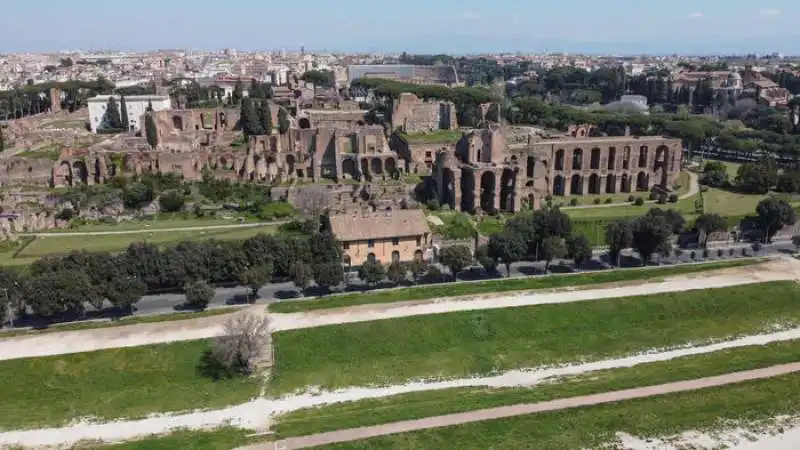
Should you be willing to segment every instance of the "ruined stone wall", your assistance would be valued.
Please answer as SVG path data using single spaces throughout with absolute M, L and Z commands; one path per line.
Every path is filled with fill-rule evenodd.
M 416 95 L 409 93 L 404 93 L 394 102 L 392 114 L 392 131 L 401 130 L 407 133 L 424 133 L 439 130 L 452 130 L 458 128 L 455 106 L 449 102 L 426 102 L 419 99 Z
M 39 159 L 16 157 L 12 157 L 2 161 L 2 170 L 0 170 L 0 185 L 19 184 L 49 186 L 51 175 L 53 165 L 53 161 L 49 159 Z
M 365 115 L 367 111 L 358 109 L 360 110 L 303 110 L 298 115 L 298 123 L 300 128 L 322 128 L 354 131 L 359 127 L 365 125 Z M 304 118 L 308 120 L 308 126 L 305 126 Z

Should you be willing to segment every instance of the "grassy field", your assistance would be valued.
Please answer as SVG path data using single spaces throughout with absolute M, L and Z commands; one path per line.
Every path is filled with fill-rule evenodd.
M 75 323 L 68 323 L 61 325 L 57 325 L 44 329 L 13 330 L 13 331 L 0 330 L 0 339 L 17 336 L 27 336 L 45 333 L 71 331 L 105 328 L 147 323 L 155 323 L 193 319 L 228 314 L 238 310 L 240 308 L 232 307 L 225 307 L 193 312 L 183 312 L 145 316 L 136 316 L 124 317 L 118 320 L 112 321 L 91 321 Z
M 800 411 L 797 393 L 800 389 L 800 374 L 786 376 L 682 393 L 597 406 L 551 412 L 394 435 L 349 443 L 319 447 L 321 449 L 388 449 L 421 450 L 451 448 L 470 450 L 534 448 L 552 450 L 572 450 L 582 448 L 598 448 L 615 440 L 615 433 L 623 431 L 640 437 L 666 437 L 686 431 L 720 429 L 722 420 L 735 421 L 743 425 L 784 415 L 797 415 Z
M 200 340 L 46 357 L 0 361 L 0 372 L 3 400 L 0 404 L 0 428 L 5 430 L 49 426 L 58 426 L 78 417 L 91 416 L 104 419 L 143 417 L 151 413 L 202 408 L 217 408 L 245 401 L 258 395 L 260 381 L 252 378 L 242 378 L 215 382 L 199 375 L 197 366 L 203 352 L 208 346 L 207 341 Z
M 187 240 L 194 241 L 198 240 L 219 239 L 225 240 L 238 239 L 244 239 L 262 233 L 274 233 L 278 226 L 265 224 L 264 226 L 213 230 L 205 231 L 170 231 L 146 233 L 136 233 L 112 235 L 77 236 L 56 236 L 38 237 L 14 258 L 7 256 L 1 260 L 3 265 L 13 265 L 28 264 L 41 257 L 64 254 L 77 250 L 98 251 L 122 251 L 134 242 L 145 242 L 162 245 L 171 244 Z
M 349 428 L 361 427 L 508 405 L 539 402 L 700 378 L 800 361 L 800 340 L 760 346 L 744 347 L 702 355 L 689 356 L 669 361 L 645 364 L 633 367 L 597 371 L 571 377 L 560 378 L 554 383 L 547 383 L 528 388 L 464 388 L 406 394 L 389 397 L 301 410 L 280 417 L 273 429 L 281 437 L 298 436 Z
M 580 205 L 595 205 L 598 198 L 600 205 L 605 204 L 607 199 L 611 199 L 612 203 L 624 203 L 629 204 L 628 198 L 632 195 L 635 197 L 641 197 L 647 201 L 649 196 L 649 192 L 632 192 L 628 193 L 604 194 L 591 194 L 568 196 L 562 196 L 554 197 L 554 204 L 561 204 L 566 207 L 570 206 L 570 202 L 573 198 L 577 199 Z M 690 176 L 688 172 L 681 172 L 679 176 L 678 187 L 675 193 L 680 196 L 689 192 L 690 184 Z
M 155 219 L 151 219 L 131 221 L 127 221 L 116 224 L 86 224 L 78 226 L 74 228 L 46 230 L 47 233 L 99 232 L 115 232 L 145 230 L 159 230 L 177 228 L 228 226 L 234 226 L 240 223 L 238 220 L 232 219 L 228 220 L 215 218 L 192 218 L 188 219 L 176 218 L 159 218 Z
M 790 325 L 800 323 L 800 287 L 791 281 L 758 284 L 728 288 L 582 302 L 450 313 L 329 326 L 276 333 L 273 337 L 277 363 L 269 386 L 272 393 L 293 392 L 311 386 L 332 389 L 349 386 L 395 384 L 411 379 L 463 377 L 509 370 L 580 361 L 597 360 L 659 348 L 671 347 L 759 332 L 773 328 L 775 324 Z
M 203 450 L 228 450 L 260 441 L 264 438 L 248 437 L 252 432 L 231 427 L 225 427 L 210 431 L 192 431 L 184 430 L 175 432 L 168 435 L 151 437 L 139 440 L 110 445 L 94 444 L 89 443 L 73 447 L 73 450 L 156 450 L 171 450 L 180 449 Z
M 421 143 L 436 143 L 440 142 L 445 143 L 456 143 L 461 139 L 462 133 L 457 130 L 438 130 L 427 133 L 418 133 L 402 134 L 401 136 L 410 142 Z
M 727 268 L 748 266 L 761 263 L 764 259 L 742 259 L 701 264 L 612 270 L 588 273 L 510 278 L 468 283 L 444 284 L 387 290 L 365 293 L 351 293 L 318 298 L 304 301 L 278 302 L 269 305 L 269 311 L 277 313 L 290 313 L 342 307 L 366 304 L 385 303 L 494 293 L 555 288 L 627 281 L 648 280 L 665 277 Z

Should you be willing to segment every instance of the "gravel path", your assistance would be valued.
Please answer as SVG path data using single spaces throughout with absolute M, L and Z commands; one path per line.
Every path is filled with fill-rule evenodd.
M 463 298 L 436 299 L 388 304 L 375 304 L 291 314 L 269 314 L 272 332 L 329 325 L 471 310 L 478 310 L 594 300 L 700 289 L 728 287 L 770 281 L 800 279 L 800 262 L 789 258 L 775 259 L 756 268 L 750 267 L 724 269 L 710 273 L 677 276 L 661 282 L 647 282 L 603 289 L 560 289 L 547 292 L 491 295 Z M 37 334 L 4 338 L 0 339 L 0 360 L 55 355 L 214 337 L 222 334 L 224 325 L 230 316 L 222 315 L 197 319 L 86 330 Z M 254 306 L 236 313 L 266 314 L 264 306 Z
M 287 439 L 278 442 L 246 447 L 240 450 L 291 450 L 352 441 L 393 434 L 465 424 L 474 422 L 499 419 L 523 415 L 595 405 L 676 393 L 768 378 L 793 373 L 800 372 L 800 362 L 761 369 L 740 372 L 718 376 L 592 395 L 581 396 L 531 404 L 525 404 L 501 407 L 392 423 L 369 427 L 356 428 Z
M 633 366 L 660 361 L 666 361 L 685 356 L 711 353 L 726 349 L 800 339 L 800 328 L 762 335 L 750 336 L 713 344 L 658 352 L 654 351 L 620 358 L 565 366 L 511 371 L 500 375 L 430 382 L 415 382 L 399 385 L 380 387 L 356 387 L 330 392 L 318 392 L 306 394 L 292 395 L 277 399 L 259 398 L 243 404 L 212 411 L 199 411 L 181 414 L 155 414 L 146 419 L 96 423 L 86 420 L 63 427 L 46 429 L 15 431 L 0 433 L 0 447 L 21 444 L 40 446 L 71 445 L 82 440 L 100 440 L 111 442 L 134 439 L 155 434 L 161 434 L 183 428 L 190 429 L 206 429 L 228 424 L 246 429 L 265 430 L 269 428 L 275 416 L 306 408 L 377 398 L 383 398 L 398 394 L 464 387 L 531 387 L 556 377 L 584 374 L 593 371 Z

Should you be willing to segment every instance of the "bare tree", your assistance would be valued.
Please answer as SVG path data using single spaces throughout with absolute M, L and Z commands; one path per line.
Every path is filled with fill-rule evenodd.
M 309 186 L 305 186 L 299 189 L 293 203 L 302 213 L 317 221 L 331 206 L 331 200 L 328 194 L 326 187 L 321 185 L 313 185 Z
M 258 362 L 268 350 L 269 342 L 269 323 L 267 317 L 261 317 L 251 314 L 236 315 L 226 322 L 223 335 L 213 340 L 211 348 L 204 356 L 200 368 L 209 376 L 216 379 L 221 378 L 229 378 L 235 375 L 251 375 L 255 370 Z

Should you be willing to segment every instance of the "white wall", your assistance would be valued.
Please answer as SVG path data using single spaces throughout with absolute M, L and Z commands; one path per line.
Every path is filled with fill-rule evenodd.
M 171 99 L 167 96 L 130 96 L 125 98 L 129 124 L 133 131 L 140 131 L 143 125 L 140 121 L 149 103 L 152 103 L 153 111 L 158 111 L 171 109 Z M 92 132 L 96 132 L 104 127 L 103 119 L 105 114 L 107 102 L 110 96 L 106 95 L 92 98 L 88 100 L 89 118 Z M 120 97 L 115 95 L 114 97 L 120 106 Z

